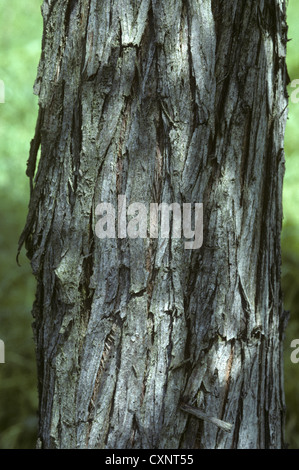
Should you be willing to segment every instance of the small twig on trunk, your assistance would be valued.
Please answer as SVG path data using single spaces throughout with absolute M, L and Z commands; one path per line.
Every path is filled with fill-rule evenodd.
M 196 417 L 202 420 L 206 421 L 215 425 L 221 429 L 227 432 L 231 432 L 233 425 L 229 423 L 223 421 L 215 417 L 210 416 L 204 413 L 197 408 L 194 407 L 184 403 L 181 403 L 180 408 L 184 411 L 195 416 Z

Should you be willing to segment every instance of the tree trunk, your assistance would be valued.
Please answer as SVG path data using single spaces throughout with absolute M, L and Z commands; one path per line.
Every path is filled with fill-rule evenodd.
M 43 448 L 283 448 L 284 409 L 282 340 L 285 324 L 280 285 L 280 236 L 282 219 L 283 143 L 287 111 L 286 33 L 285 0 L 127 0 L 115 1 L 77 0 L 45 0 L 42 7 L 44 22 L 42 53 L 34 92 L 39 95 L 39 114 L 27 169 L 32 191 L 27 223 L 19 243 L 25 244 L 38 285 L 33 311 L 39 382 L 39 446 Z M 95 233 L 97 204 L 107 202 L 117 208 L 119 195 L 126 195 L 127 203 L 204 203 L 203 246 L 199 249 L 186 249 L 182 238 L 98 238 Z M 210 420 L 206 415 L 233 424 L 230 434 Z M 41 155 L 36 176 L 35 169 L 39 146 Z M 203 419 L 191 415 L 195 408 Z

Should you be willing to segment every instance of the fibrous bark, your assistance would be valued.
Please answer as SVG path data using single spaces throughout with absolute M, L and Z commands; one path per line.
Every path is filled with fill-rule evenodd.
M 19 242 L 25 243 L 38 284 L 33 310 L 39 382 L 40 413 L 39 446 L 49 448 L 282 448 L 283 440 L 284 403 L 282 365 L 282 337 L 285 323 L 280 290 L 280 247 L 282 183 L 284 170 L 283 141 L 287 110 L 285 51 L 286 45 L 285 0 L 122 0 L 118 2 L 111 0 L 49 0 L 43 2 L 44 34 L 35 92 L 39 97 L 39 115 L 26 172 L 33 183 L 27 224 Z M 116 208 L 119 195 L 126 195 L 128 202 L 204 203 L 204 245 L 198 250 L 186 250 L 182 239 L 97 239 L 94 230 L 97 220 L 95 208 L 99 202 L 111 202 Z M 201 412 L 234 425 L 231 434 L 182 410 L 181 403 L 198 408 Z M 39 146 L 42 152 L 35 176 L 36 160 Z

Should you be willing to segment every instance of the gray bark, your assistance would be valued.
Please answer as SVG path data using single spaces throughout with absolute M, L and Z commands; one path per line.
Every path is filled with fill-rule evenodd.
M 287 112 L 287 93 L 285 0 L 126 0 L 116 1 L 77 0 L 48 0 L 43 2 L 44 34 L 35 92 L 39 97 L 39 114 L 27 169 L 32 188 L 28 219 L 19 244 L 25 243 L 38 286 L 33 311 L 39 382 L 39 446 L 49 448 L 283 448 L 284 409 L 282 340 L 285 324 L 280 285 L 280 236 L 282 217 L 282 185 L 284 170 L 284 134 Z M 111 202 L 116 208 L 119 194 L 126 194 L 128 202 L 204 203 L 204 242 L 200 250 L 186 250 L 181 239 L 98 239 L 95 235 L 95 206 L 100 202 Z M 217 425 L 217 419 L 233 425 L 230 434 Z M 36 174 L 35 169 L 39 146 L 42 152 Z M 190 407 L 200 410 L 189 414 Z

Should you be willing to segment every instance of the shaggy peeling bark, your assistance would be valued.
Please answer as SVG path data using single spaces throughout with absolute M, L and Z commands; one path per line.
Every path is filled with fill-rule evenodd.
M 282 365 L 282 338 L 285 325 L 280 286 L 280 246 L 282 185 L 284 169 L 283 141 L 287 112 L 287 93 L 285 0 L 189 0 L 106 0 L 48 0 L 43 2 L 44 29 L 41 58 L 34 92 L 39 95 L 39 115 L 27 169 L 32 188 L 28 219 L 19 244 L 25 243 L 38 284 L 33 310 L 38 369 L 40 406 L 39 445 L 44 448 L 282 448 L 283 444 L 284 401 Z M 186 250 L 181 239 L 98 239 L 95 235 L 95 208 L 100 201 L 117 205 L 119 195 L 125 194 L 130 202 L 204 203 L 204 242 L 200 250 Z M 218 419 L 234 425 L 230 434 L 213 423 Z M 189 406 L 199 409 L 197 417 L 188 413 Z M 214 418 L 214 422 L 197 418 L 203 414 Z M 35 174 L 39 146 L 42 154 Z

